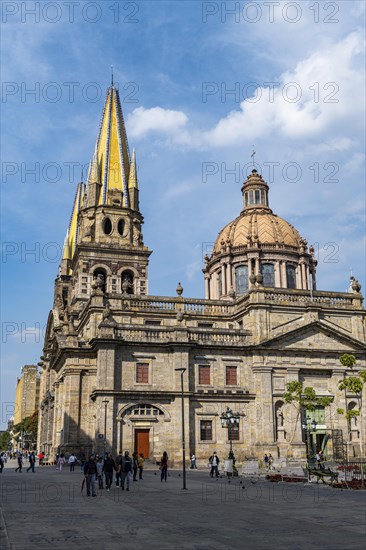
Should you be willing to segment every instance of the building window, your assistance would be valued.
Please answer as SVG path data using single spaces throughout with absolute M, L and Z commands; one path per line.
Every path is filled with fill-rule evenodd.
M 126 410 L 124 414 L 126 415 L 141 416 L 157 416 L 165 414 L 159 409 L 150 404 L 137 404 L 139 405 L 134 405 L 130 407 Z
M 249 194 L 249 201 L 250 205 L 253 205 L 254 202 L 253 191 L 250 191 Z
M 290 265 L 286 265 L 286 272 L 287 284 L 287 288 L 292 289 L 296 289 L 296 270 L 294 266 Z
M 274 272 L 274 265 L 269 263 L 265 263 L 261 265 L 261 272 L 263 276 L 263 286 L 266 287 L 274 287 L 275 285 Z
M 125 294 L 134 294 L 134 276 L 132 272 L 128 270 L 127 270 L 122 273 L 121 277 L 121 281 L 122 291 Z
M 105 234 L 108 235 L 112 232 L 112 225 L 111 221 L 108 217 L 104 219 L 103 224 L 103 229 Z
M 98 283 L 99 288 L 101 288 L 102 292 L 105 293 L 106 291 L 106 283 L 107 277 L 106 272 L 103 268 L 98 268 L 94 270 L 93 275 L 93 281 Z
M 210 366 L 203 365 L 199 365 L 199 384 L 204 385 L 210 385 Z
M 136 382 L 139 383 L 144 384 L 148 384 L 149 382 L 149 364 L 147 363 L 137 363 L 136 366 Z
M 239 436 L 239 425 L 232 425 L 230 429 L 231 429 L 231 437 L 232 441 L 239 441 L 240 437 Z
M 218 293 L 220 297 L 222 294 L 222 272 L 221 269 L 218 273 Z
M 235 268 L 235 275 L 236 293 L 239 294 L 245 294 L 248 290 L 248 266 L 244 265 L 242 265 Z
M 249 206 L 248 205 L 248 193 L 245 193 L 245 207 Z
M 118 222 L 118 227 L 117 225 L 118 231 L 118 233 L 122 236 L 123 236 L 125 225 L 125 223 L 123 219 L 120 219 Z
M 212 421 L 202 420 L 200 422 L 200 437 L 201 441 L 212 441 Z
M 263 205 L 267 204 L 265 202 L 265 194 L 263 190 L 261 190 L 261 204 Z
M 226 385 L 237 385 L 237 367 L 235 366 L 227 366 L 226 369 Z
M 255 190 L 255 204 L 258 204 L 259 206 L 260 202 L 260 192 L 259 190 Z

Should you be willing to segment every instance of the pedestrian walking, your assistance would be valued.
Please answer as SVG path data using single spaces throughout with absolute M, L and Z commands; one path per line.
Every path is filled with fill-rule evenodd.
M 269 452 L 268 459 L 268 466 L 269 470 L 273 470 L 273 458 L 271 454 Z
M 125 488 L 125 482 L 126 484 L 126 490 L 129 491 L 130 482 L 132 473 L 132 460 L 130 456 L 129 455 L 129 451 L 125 451 L 124 457 L 122 458 L 121 463 L 120 475 L 121 483 L 121 489 L 124 490 Z
M 144 479 L 143 478 L 142 476 L 144 467 L 145 459 L 143 453 L 140 453 L 138 461 L 139 477 L 140 480 Z
M 191 464 L 190 469 L 197 469 L 196 460 L 195 454 L 193 453 L 192 452 L 191 459 Z
M 35 459 L 36 461 L 35 453 L 33 452 L 31 453 L 30 453 L 28 458 L 29 462 L 29 467 L 27 469 L 27 473 L 30 470 L 32 470 L 33 474 L 35 471 Z
M 137 480 L 138 462 L 138 453 L 135 451 L 132 456 L 133 466 L 133 481 L 139 481 Z
M 100 457 L 96 465 L 97 466 L 97 470 L 98 488 L 100 489 L 104 489 L 103 482 L 103 465 L 104 467 L 103 459 Z
M 75 468 L 75 465 L 77 461 L 77 459 L 74 453 L 71 453 L 71 454 L 68 460 L 69 468 L 70 468 L 70 472 L 73 472 Z
M 209 458 L 209 463 L 211 467 L 210 476 L 211 477 L 213 477 L 214 473 L 215 474 L 217 478 L 219 475 L 218 468 L 220 461 L 218 456 L 217 455 L 216 450 Z
M 162 455 L 160 464 L 161 476 L 161 483 L 163 480 L 167 481 L 168 461 L 168 455 L 166 451 L 164 451 L 163 455 Z
M 2 473 L 4 466 L 5 461 L 4 460 L 4 453 L 1 453 L 0 458 L 0 473 Z
M 57 470 L 58 468 L 61 473 L 64 465 L 65 465 L 66 461 L 64 457 L 64 453 L 61 453 L 59 457 L 57 462 L 57 466 L 56 468 Z
M 18 469 L 20 474 L 22 471 L 23 462 L 23 458 L 21 454 L 19 454 L 17 458 L 18 463 L 18 467 L 15 470 L 17 473 Z
M 265 454 L 264 457 L 264 464 L 266 469 L 268 470 L 269 468 L 269 458 L 267 454 Z
M 98 474 L 96 464 L 92 455 L 91 455 L 87 461 L 84 466 L 84 474 L 86 482 L 87 492 L 87 496 L 93 495 L 91 496 L 96 498 L 96 480 Z
M 44 455 L 42 451 L 38 454 L 39 464 L 39 465 L 43 465 L 43 460 L 45 455 Z
M 113 472 L 116 471 L 116 467 L 115 462 L 112 457 L 111 453 L 107 453 L 103 465 L 103 471 L 105 475 L 105 478 L 106 488 L 108 492 L 113 482 Z
M 122 450 L 120 450 L 118 456 L 117 456 L 115 461 L 116 467 L 116 486 L 119 486 L 120 484 L 120 471 L 121 463 L 123 456 Z

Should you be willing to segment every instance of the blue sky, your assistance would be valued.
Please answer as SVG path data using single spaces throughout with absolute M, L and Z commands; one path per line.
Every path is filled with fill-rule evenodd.
M 110 65 L 114 66 L 115 79 L 119 85 L 130 147 L 136 147 L 142 212 L 145 217 L 144 242 L 154 251 L 150 259 L 149 293 L 172 296 L 180 280 L 186 297 L 204 297 L 202 257 L 223 226 L 239 214 L 242 206 L 240 188 L 250 164 L 253 145 L 260 170 L 270 185 L 270 205 L 275 213 L 291 222 L 318 252 L 318 289 L 345 291 L 349 285 L 350 268 L 365 289 L 365 236 L 364 57 L 365 3 L 360 1 L 316 2 L 205 2 L 193 1 L 105 2 L 2 2 L 2 172 L 1 193 L 2 237 L 2 343 L 1 376 L 2 423 L 6 422 L 14 398 L 16 379 L 23 364 L 38 362 L 42 347 L 42 335 L 52 303 L 54 280 L 81 166 L 88 163 L 92 155 L 106 89 L 110 81 Z

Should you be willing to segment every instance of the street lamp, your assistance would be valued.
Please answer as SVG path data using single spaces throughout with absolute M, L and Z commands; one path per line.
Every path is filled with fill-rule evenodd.
M 313 442 L 311 436 L 312 433 L 316 432 L 317 427 L 317 423 L 314 419 L 312 420 L 310 416 L 308 416 L 307 415 L 305 423 L 301 426 L 306 432 L 306 440 L 307 452 L 308 462 L 310 459 L 312 454 L 314 454 L 313 446 Z
M 221 414 L 220 418 L 222 427 L 228 429 L 228 434 L 230 445 L 229 460 L 233 460 L 233 465 L 235 465 L 235 459 L 232 446 L 232 430 L 233 426 L 239 426 L 240 416 L 238 413 L 234 413 L 228 406 L 226 411 Z
M 104 403 L 105 408 L 104 415 L 104 459 L 106 455 L 106 440 L 107 436 L 106 432 L 107 428 L 107 406 L 109 402 L 110 401 L 106 399 L 101 402 Z
M 183 471 L 183 485 L 182 489 L 185 490 L 187 489 L 186 484 L 186 475 L 185 452 L 185 432 L 184 409 L 184 394 L 183 375 L 186 370 L 186 368 L 176 368 L 175 371 L 179 371 L 181 374 L 181 390 L 182 422 L 182 449 Z

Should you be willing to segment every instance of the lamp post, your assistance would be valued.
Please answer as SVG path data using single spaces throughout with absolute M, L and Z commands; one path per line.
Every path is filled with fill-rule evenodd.
M 105 459 L 106 451 L 106 442 L 107 436 L 106 432 L 107 428 L 107 406 L 109 402 L 110 401 L 106 399 L 101 402 L 104 403 L 105 408 L 104 413 L 104 457 Z
M 177 368 L 174 370 L 180 372 L 181 376 L 181 402 L 182 412 L 181 410 L 182 418 L 182 449 L 183 471 L 183 485 L 182 489 L 185 490 L 187 489 L 186 484 L 186 475 L 185 452 L 185 432 L 184 409 L 184 392 L 183 375 L 186 370 L 186 368 Z
M 313 442 L 311 436 L 312 433 L 316 432 L 317 424 L 316 420 L 312 420 L 310 416 L 307 416 L 305 422 L 302 426 L 306 434 L 307 457 L 308 461 L 310 460 L 312 454 L 314 454 L 313 446 Z
M 228 429 L 228 436 L 230 445 L 229 460 L 233 460 L 233 465 L 235 465 L 235 459 L 232 446 L 232 430 L 233 426 L 239 426 L 240 416 L 238 413 L 234 413 L 228 406 L 226 411 L 221 414 L 220 418 L 222 427 Z

